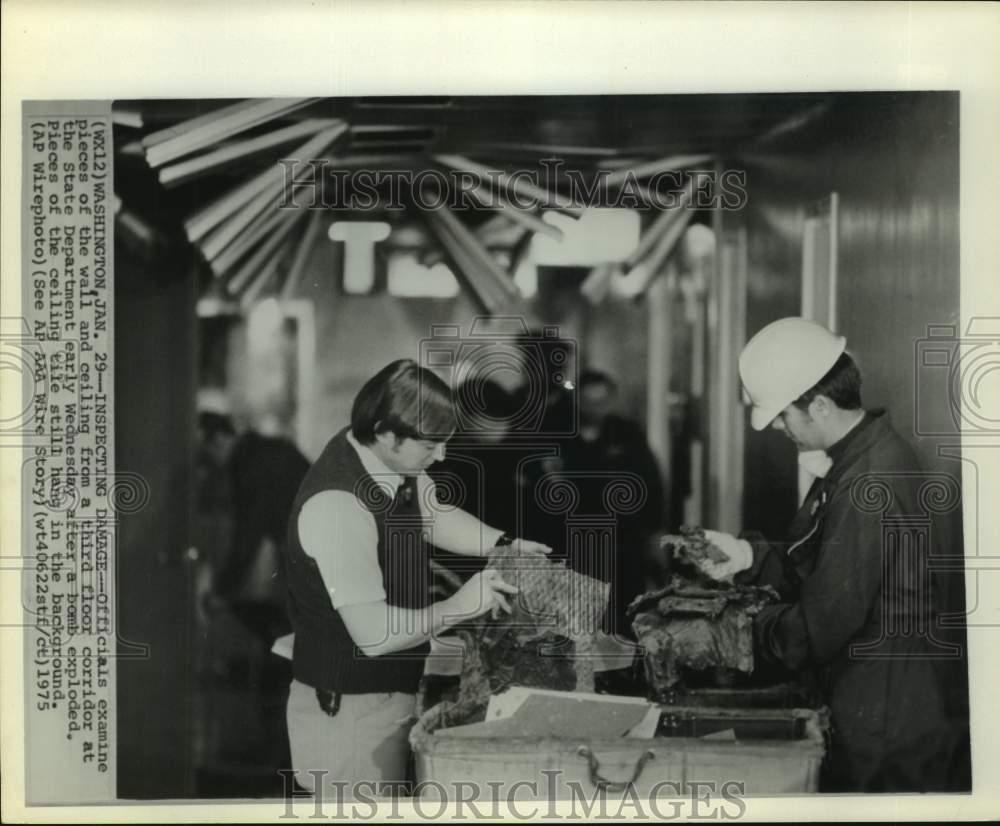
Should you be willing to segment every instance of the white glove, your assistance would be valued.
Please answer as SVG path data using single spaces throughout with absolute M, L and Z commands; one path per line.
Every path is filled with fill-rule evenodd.
M 725 562 L 715 562 L 707 561 L 702 565 L 702 570 L 713 579 L 718 580 L 732 581 L 735 574 L 751 567 L 753 563 L 753 550 L 749 542 L 724 532 L 704 530 L 705 538 L 728 557 Z

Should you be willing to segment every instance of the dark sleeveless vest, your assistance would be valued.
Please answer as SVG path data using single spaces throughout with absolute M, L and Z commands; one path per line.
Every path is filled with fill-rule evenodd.
M 344 491 L 354 496 L 360 508 L 368 510 L 374 518 L 378 534 L 377 554 L 388 604 L 417 610 L 430 605 L 430 576 L 428 549 L 422 537 L 422 525 L 414 478 L 407 478 L 395 499 L 391 499 L 365 469 L 354 447 L 348 442 L 346 428 L 332 438 L 301 484 L 291 510 L 285 556 L 289 601 L 289 614 L 295 635 L 293 665 L 294 679 L 318 689 L 350 694 L 385 692 L 416 693 L 429 647 L 426 643 L 408 650 L 370 658 L 355 646 L 339 614 L 334 608 L 315 559 L 303 550 L 297 528 L 301 508 L 313 495 L 326 491 Z

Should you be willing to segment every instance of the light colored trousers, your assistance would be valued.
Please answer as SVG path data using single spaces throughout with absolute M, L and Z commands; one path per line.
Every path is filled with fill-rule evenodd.
M 406 781 L 409 751 L 408 733 L 415 719 L 416 696 L 399 692 L 342 695 L 339 712 L 331 718 L 320 708 L 314 688 L 293 679 L 290 689 L 287 707 L 287 720 L 293 769 L 298 783 L 313 794 L 317 777 L 309 771 L 326 771 L 320 782 L 346 783 L 343 794 L 351 798 L 354 783 L 366 781 L 363 794 L 372 795 L 370 783 Z M 332 788 L 328 785 L 323 795 L 332 795 Z

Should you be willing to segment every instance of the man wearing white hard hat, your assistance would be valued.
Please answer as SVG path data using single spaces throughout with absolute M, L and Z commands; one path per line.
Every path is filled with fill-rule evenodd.
M 938 791 L 962 786 L 963 735 L 948 724 L 943 710 L 941 678 L 934 643 L 923 633 L 885 634 L 887 616 L 900 628 L 935 627 L 917 614 L 926 611 L 931 598 L 913 582 L 930 582 L 929 575 L 914 579 L 905 568 L 908 556 L 884 548 L 882 511 L 858 506 L 851 492 L 856 480 L 876 479 L 891 502 L 891 515 L 922 514 L 916 493 L 923 479 L 915 453 L 891 426 L 887 413 L 861 407 L 859 370 L 846 349 L 846 340 L 819 325 L 801 318 L 784 318 L 765 327 L 744 347 L 739 360 L 740 375 L 752 406 L 751 425 L 758 432 L 770 426 L 786 434 L 798 447 L 801 462 L 817 476 L 782 543 L 769 543 L 754 533 L 742 539 L 711 530 L 707 534 L 730 558 L 705 567 L 713 578 L 775 586 L 783 602 L 764 608 L 754 619 L 755 653 L 760 662 L 794 671 L 819 691 L 831 709 L 831 743 L 822 788 L 828 791 Z

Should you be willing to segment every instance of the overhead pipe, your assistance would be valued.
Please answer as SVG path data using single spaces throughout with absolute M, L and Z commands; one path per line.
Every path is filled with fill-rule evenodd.
M 486 297 L 490 312 L 494 312 L 506 305 L 511 297 L 503 288 L 503 284 L 491 277 L 484 267 L 482 262 L 464 239 L 457 234 L 450 224 L 446 222 L 438 211 L 435 217 L 438 222 L 438 233 L 440 237 L 451 244 L 449 251 L 453 258 L 469 279 L 477 285 L 480 295 Z
M 289 300 L 295 295 L 304 276 L 306 263 L 322 232 L 323 214 L 319 211 L 314 211 L 300 239 L 291 265 L 281 290 L 280 296 L 282 300 Z
M 475 264 L 442 224 L 435 216 L 428 212 L 426 215 L 427 223 L 447 255 L 454 263 L 455 272 L 485 312 L 491 315 L 495 313 L 500 309 L 502 302 L 498 295 L 490 290 L 478 277 L 478 272 Z
M 507 222 L 505 226 L 479 227 L 475 233 L 483 245 L 489 249 L 496 248 L 512 247 L 518 244 L 527 236 L 531 236 L 530 231 L 518 224 Z
M 591 305 L 596 305 L 602 302 L 609 290 L 611 281 L 617 267 L 614 263 L 601 263 L 592 268 L 580 286 L 580 291 Z
M 142 157 L 144 153 L 140 141 L 134 140 L 120 145 L 116 150 L 116 154 L 120 156 L 131 157 Z
M 519 293 L 510 275 L 500 266 L 475 234 L 471 231 L 445 206 L 436 211 L 438 216 L 463 245 L 483 267 L 485 271 L 506 294 L 512 298 L 518 297 Z
M 498 212 L 492 215 L 483 222 L 474 231 L 485 246 L 489 246 L 498 233 L 505 229 L 509 228 L 514 224 L 502 214 Z M 417 258 L 423 266 L 431 267 L 441 262 L 444 257 L 444 251 L 439 247 L 434 247 L 420 253 Z
M 160 183 L 168 187 L 179 185 L 196 177 L 250 156 L 275 148 L 300 138 L 311 136 L 324 129 L 343 122 L 335 119 L 324 119 L 312 118 L 250 139 L 232 143 L 214 150 L 163 168 L 158 173 Z
M 418 157 L 427 151 L 427 141 L 374 142 L 368 141 L 356 141 L 352 140 L 349 148 L 354 157 L 371 157 L 376 164 L 383 158 Z
M 220 225 L 227 219 L 237 214 L 245 218 L 244 209 L 253 210 L 254 204 L 266 203 L 280 194 L 283 188 L 283 181 L 276 179 L 272 167 L 267 169 L 230 191 L 189 218 L 184 223 L 185 231 L 189 241 L 198 242 L 211 230 Z M 250 215 L 256 214 L 251 210 Z
M 630 176 L 639 179 L 651 176 L 655 174 L 681 170 L 712 161 L 714 156 L 710 154 L 691 154 L 689 155 L 676 155 L 613 171 L 606 176 L 606 182 L 609 186 L 623 182 Z
M 420 154 L 412 152 L 393 152 L 384 154 L 368 152 L 359 154 L 344 154 L 328 159 L 337 167 L 379 166 L 383 169 L 391 168 L 395 169 L 411 167 L 418 159 Z
M 284 168 L 275 163 L 250 180 L 230 191 L 189 218 L 185 222 L 185 228 L 188 239 L 193 242 L 200 240 L 205 234 L 246 205 L 253 199 L 265 191 L 271 192 L 275 196 L 280 195 L 288 184 L 284 179 Z M 322 131 L 293 151 L 292 157 L 311 159 L 321 154 L 347 130 L 347 125 L 341 122 Z
M 353 124 L 351 130 L 353 134 L 388 133 L 419 131 L 427 131 L 436 132 L 436 127 L 431 124 L 416 125 L 396 124 Z
M 278 246 L 264 264 L 257 275 L 239 297 L 239 305 L 242 312 L 246 313 L 264 290 L 274 278 L 281 261 L 285 258 L 288 250 L 288 241 Z
M 832 99 L 826 99 L 805 109 L 780 122 L 752 141 L 749 145 L 754 148 L 772 141 L 777 138 L 799 130 L 813 122 L 829 112 L 832 107 Z
M 639 183 L 634 179 L 628 188 L 641 198 L 640 209 L 643 204 L 650 206 L 656 206 L 658 203 L 658 197 L 649 187 Z M 613 183 L 608 185 L 608 189 L 624 187 L 626 181 L 622 181 Z
M 498 194 L 494 195 L 483 183 L 470 191 L 482 206 L 499 210 L 504 216 L 521 225 L 530 231 L 543 233 L 557 241 L 562 241 L 565 236 L 561 229 L 543 220 L 529 211 L 522 209 L 511 204 Z
M 116 105 L 112 107 L 111 123 L 130 128 L 142 128 L 144 124 L 141 112 L 132 109 L 120 107 Z
M 693 210 L 684 210 L 682 215 L 670 227 L 663 235 L 653 251 L 646 260 L 642 261 L 642 270 L 640 283 L 635 288 L 635 297 L 641 296 L 660 274 L 660 269 L 671 254 L 684 233 L 693 217 Z
M 492 315 L 504 308 L 509 303 L 507 294 L 488 278 L 484 278 L 480 265 L 467 247 L 459 240 L 441 214 L 444 208 L 423 210 L 429 226 L 458 268 L 458 273 L 486 312 Z
M 275 194 L 269 190 L 264 190 L 199 242 L 199 248 L 206 259 L 213 260 L 224 250 L 248 233 L 253 232 L 260 223 L 267 220 L 269 206 L 277 207 L 281 198 L 281 193 Z
M 618 149 L 606 147 L 592 147 L 569 145 L 552 145 L 517 142 L 484 142 L 471 147 L 476 150 L 484 149 L 493 150 L 509 150 L 516 153 L 529 154 L 536 156 L 550 156 L 557 157 L 567 155 L 575 155 L 587 157 L 599 157 L 610 158 L 618 155 Z
M 600 169 L 617 170 L 625 167 L 629 167 L 643 160 L 641 156 L 618 156 L 615 157 L 597 161 L 595 166 Z
M 154 247 L 165 246 L 165 240 L 161 232 L 145 220 L 126 208 L 118 211 L 115 215 L 115 219 L 121 227 L 127 230 L 131 237 L 140 242 L 148 251 Z
M 234 114 L 247 111 L 260 101 L 251 98 L 187 119 L 173 125 L 148 134 L 141 139 L 143 147 L 148 150 L 169 140 L 176 138 L 185 133 L 213 122 L 229 114 Z
M 216 273 L 228 270 L 246 251 L 276 227 L 281 214 L 302 209 L 311 209 L 315 202 L 315 188 L 305 187 L 307 191 L 301 195 L 302 201 L 286 208 L 280 208 L 280 196 L 273 197 L 260 208 L 258 213 L 240 232 L 226 225 L 226 232 L 211 236 L 201 248 L 204 256 Z M 300 188 L 296 188 L 292 193 L 298 196 Z
M 238 295 L 261 268 L 263 264 L 287 236 L 303 213 L 296 211 L 282 215 L 283 223 L 279 223 L 276 229 L 258 248 L 242 266 L 226 282 L 226 290 L 232 295 Z M 225 273 L 216 275 L 222 277 Z
M 155 133 L 144 140 L 148 163 L 154 168 L 230 137 L 261 125 L 314 102 L 317 98 L 273 98 L 271 99 L 244 101 L 186 121 L 171 128 L 171 134 L 161 137 L 167 130 Z
M 458 155 L 437 155 L 433 158 L 442 165 L 479 176 L 483 180 L 495 181 L 498 190 L 511 188 L 528 199 L 547 205 L 551 202 L 557 209 L 577 217 L 581 217 L 584 209 L 557 193 L 551 193 L 520 177 L 514 177 L 501 170 L 496 170 Z
M 694 215 L 694 210 L 685 210 L 684 214 L 674 223 L 661 239 L 659 243 L 650 255 L 648 261 L 643 263 L 652 271 L 657 271 L 675 249 L 676 245 L 687 229 Z
M 283 210 L 274 209 L 273 211 L 263 211 L 254 222 L 218 255 L 214 258 L 207 259 L 210 267 L 215 275 L 220 275 L 228 271 L 244 256 L 259 243 L 280 227 L 286 216 Z
M 511 227 L 511 221 L 503 213 L 495 212 L 483 221 L 474 231 L 485 243 L 486 237 L 491 236 L 500 231 Z
M 506 247 L 522 245 L 531 234 L 528 230 L 508 219 L 505 212 L 496 212 L 472 231 L 484 247 Z M 443 260 L 443 254 L 440 248 L 433 248 L 420 254 L 419 259 L 420 263 L 428 267 L 433 266 Z M 508 237 L 512 230 L 517 232 L 516 237 Z
M 663 211 L 654 221 L 642 236 L 636 248 L 623 263 L 623 269 L 627 272 L 644 258 L 676 221 L 682 213 L 690 213 L 688 206 L 694 191 L 694 179 L 691 179 L 682 191 L 679 197 L 679 203 L 676 207 Z

